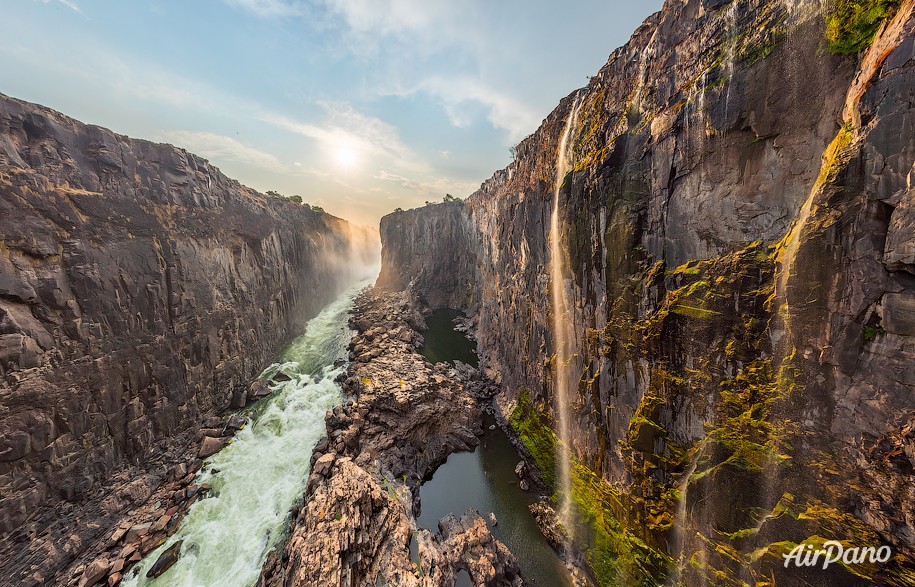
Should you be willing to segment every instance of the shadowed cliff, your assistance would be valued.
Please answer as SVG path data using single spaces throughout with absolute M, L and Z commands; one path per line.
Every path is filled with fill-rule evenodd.
M 105 517 L 142 501 L 161 481 L 152 470 L 165 453 L 186 446 L 204 417 L 244 403 L 248 384 L 310 317 L 358 277 L 371 256 L 372 236 L 342 220 L 281 199 L 266 197 L 229 179 L 203 159 L 175 147 L 126 138 L 99 127 L 84 125 L 53 111 L 0 95 L 0 460 L 0 528 L 3 576 L 40 582 L 83 550 L 100 533 L 108 533 Z M 113 473 L 133 465 L 134 485 L 98 504 Z M 87 522 L 78 505 L 91 497 L 98 508 Z

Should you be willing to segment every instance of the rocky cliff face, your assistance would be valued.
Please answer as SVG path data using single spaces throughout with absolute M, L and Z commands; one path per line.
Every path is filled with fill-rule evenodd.
M 477 278 L 477 264 L 475 244 L 479 242 L 476 226 L 470 221 L 461 202 L 445 202 L 417 210 L 393 213 L 382 218 L 381 229 L 385 234 L 398 236 L 388 240 L 383 252 L 382 269 L 377 281 L 379 286 L 396 290 L 411 289 L 423 296 L 422 302 L 429 307 L 466 307 L 472 302 Z
M 915 500 L 911 482 L 915 456 L 913 424 L 915 264 L 913 219 L 915 31 L 912 2 L 853 2 L 881 16 L 861 41 L 859 22 L 830 3 L 800 0 L 672 1 L 648 20 L 584 88 L 567 97 L 517 149 L 516 159 L 458 208 L 435 205 L 383 219 L 384 273 L 390 286 L 408 286 L 432 304 L 456 305 L 476 313 L 478 345 L 490 374 L 503 382 L 502 407 L 541 468 L 552 468 L 552 408 L 555 348 L 551 326 L 549 238 L 560 238 L 570 260 L 581 378 L 573 409 L 576 502 L 592 527 L 589 560 L 600 578 L 623 584 L 654 584 L 660 580 L 738 584 L 777 580 L 779 585 L 910 584 L 915 576 Z M 784 568 L 781 556 L 797 543 L 820 544 L 832 538 L 850 545 L 891 545 L 895 557 L 884 565 L 834 565 L 827 570 Z M 560 134 L 570 118 L 573 171 L 563 179 L 560 194 L 561 235 L 549 235 L 554 177 Z M 461 261 L 446 267 L 426 251 L 437 234 L 436 250 L 455 250 Z
M 205 160 L 172 146 L 129 139 L 98 127 L 85 125 L 47 109 L 0 95 L 0 447 L 0 533 L 9 547 L 41 532 L 42 508 L 64 500 L 77 503 L 98 488 L 111 472 L 129 463 L 144 463 L 153 452 L 160 453 L 205 416 L 229 407 L 243 405 L 246 386 L 305 321 L 352 281 L 369 245 L 366 236 L 340 219 L 258 193 L 225 177 Z

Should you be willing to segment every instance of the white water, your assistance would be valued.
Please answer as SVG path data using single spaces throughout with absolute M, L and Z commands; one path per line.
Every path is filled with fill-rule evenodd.
M 577 95 L 565 124 L 557 155 L 550 239 L 551 263 L 551 296 L 553 320 L 553 333 L 556 343 L 554 403 L 558 421 L 560 443 L 557 447 L 557 461 L 559 465 L 560 499 L 560 519 L 567 530 L 570 540 L 574 540 L 574 530 L 571 521 L 571 425 L 569 411 L 572 393 L 577 391 L 579 377 L 574 368 L 575 349 L 574 316 L 570 303 L 566 283 L 567 275 L 565 254 L 562 243 L 559 209 L 561 187 L 566 176 L 572 167 L 568 151 L 570 135 L 578 113 L 579 101 Z
M 333 367 L 335 360 L 346 358 L 346 347 L 352 335 L 347 325 L 347 315 L 359 290 L 369 283 L 363 282 L 347 291 L 309 322 L 305 334 L 294 341 L 283 355 L 284 362 L 266 369 L 265 376 L 281 370 L 291 377 L 290 381 L 276 384 L 273 395 L 257 406 L 258 413 L 250 424 L 238 432 L 232 443 L 205 463 L 196 483 L 208 483 L 212 488 L 208 497 L 193 504 L 177 532 L 133 568 L 123 582 L 123 586 L 198 587 L 249 586 L 255 584 L 268 554 L 281 538 L 289 510 L 302 495 L 309 470 L 311 449 L 325 433 L 324 413 L 343 401 L 342 389 L 333 380 L 346 367 Z M 183 540 L 180 559 L 157 579 L 146 579 L 146 573 L 162 552 L 179 540 Z

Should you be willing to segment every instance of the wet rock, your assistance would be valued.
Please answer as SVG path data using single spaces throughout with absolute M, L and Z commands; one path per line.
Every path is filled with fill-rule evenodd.
M 247 391 L 247 398 L 249 402 L 259 400 L 270 395 L 272 391 L 266 381 L 258 379 L 251 383 Z
M 230 409 L 240 409 L 245 407 L 248 401 L 247 396 L 247 390 L 243 387 L 240 386 L 233 389 L 230 397 L 229 404 Z
M 110 563 L 107 558 L 99 558 L 88 565 L 82 573 L 79 583 L 79 587 L 91 587 L 107 576 L 110 567 Z
M 154 564 L 150 568 L 146 575 L 149 578 L 156 578 L 164 573 L 180 559 L 180 551 L 183 541 L 178 540 L 160 555 Z
M 140 538 L 146 536 L 153 524 L 148 522 L 134 525 L 135 526 L 130 527 L 126 535 L 126 541 L 131 543 L 135 542 Z
M 223 448 L 229 444 L 230 439 L 226 438 L 216 438 L 209 436 L 205 436 L 201 442 L 198 452 L 198 457 L 202 459 L 209 457 L 223 449 Z
M 568 540 L 566 532 L 562 525 L 556 512 L 550 505 L 543 501 L 541 501 L 528 506 L 541 532 L 550 544 L 559 551 L 563 550 Z
M 330 473 L 337 456 L 333 453 L 327 453 L 318 458 L 313 467 L 313 473 L 326 478 Z

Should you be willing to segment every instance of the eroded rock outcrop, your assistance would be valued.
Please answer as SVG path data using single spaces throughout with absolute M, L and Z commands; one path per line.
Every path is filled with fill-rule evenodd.
M 443 230 L 441 204 L 392 215 L 381 221 L 388 283 L 430 300 L 453 283 L 471 284 L 472 300 L 464 308 L 475 314 L 483 370 L 501 379 L 505 391 L 497 400 L 541 467 L 551 468 L 555 344 L 551 330 L 549 234 L 555 164 L 561 131 L 571 115 L 571 172 L 562 181 L 560 196 L 561 238 L 569 259 L 581 380 L 573 411 L 576 499 L 597 527 L 589 558 L 599 578 L 611 584 L 775 582 L 780 585 L 906 585 L 915 575 L 913 463 L 904 447 L 911 441 L 915 368 L 910 312 L 915 283 L 911 272 L 915 72 L 913 2 L 890 3 L 871 44 L 855 56 L 833 54 L 824 26 L 846 31 L 828 2 L 771 0 L 666 2 L 584 87 L 571 94 L 516 151 L 516 159 L 468 198 L 454 228 Z M 781 555 L 800 542 L 819 545 L 827 539 L 893 548 L 894 557 L 884 565 L 834 565 L 827 571 L 784 567 Z M 475 267 L 441 281 L 439 257 L 425 254 L 430 235 L 443 234 L 457 251 L 470 251 Z
M 120 508 L 139 507 L 142 497 L 120 497 L 121 472 L 140 480 L 149 472 L 162 484 L 170 460 L 183 460 L 185 448 L 196 443 L 193 433 L 207 415 L 246 403 L 248 384 L 301 325 L 353 279 L 344 267 L 363 252 L 353 248 L 354 229 L 341 220 L 280 199 L 266 197 L 227 178 L 205 160 L 172 146 L 130 139 L 99 127 L 84 125 L 46 108 L 0 96 L 0 461 L 0 575 L 17 584 L 48 584 L 55 574 L 119 522 Z
M 516 559 L 503 544 L 493 538 L 485 520 L 476 511 L 443 520 L 437 533 L 417 528 L 415 520 L 420 485 L 454 451 L 470 449 L 478 444 L 482 419 L 473 394 L 457 380 L 457 373 L 443 364 L 432 366 L 415 350 L 422 339 L 411 324 L 422 324 L 422 318 L 404 294 L 384 294 L 371 290 L 356 300 L 353 323 L 358 331 L 351 344 L 353 359 L 344 385 L 354 396 L 354 400 L 327 413 L 327 438 L 314 449 L 305 500 L 282 554 L 269 559 L 260 583 L 266 586 L 453 586 L 457 573 L 464 570 L 477 585 L 514 586 L 523 585 Z M 416 558 L 411 558 L 410 541 L 416 542 Z

